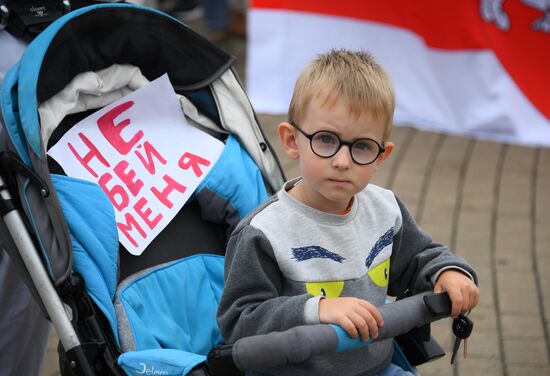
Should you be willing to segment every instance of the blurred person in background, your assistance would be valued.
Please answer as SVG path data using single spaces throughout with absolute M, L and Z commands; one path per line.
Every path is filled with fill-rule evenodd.
M 185 22 L 189 22 L 198 20 L 202 18 L 205 29 L 206 35 L 213 43 L 220 43 L 231 37 L 246 38 L 246 12 L 248 4 L 248 0 L 167 0 L 161 1 L 156 4 L 146 0 L 151 6 L 155 6 L 164 11 Z

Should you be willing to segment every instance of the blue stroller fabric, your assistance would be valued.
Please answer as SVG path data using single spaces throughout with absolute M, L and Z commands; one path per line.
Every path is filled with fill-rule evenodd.
M 137 352 L 125 351 L 119 359 L 119 363 L 127 372 L 135 370 L 139 373 L 132 361 L 136 359 L 147 359 L 149 365 L 161 358 L 176 356 L 175 362 L 171 363 L 171 367 L 177 364 L 181 367 L 180 372 L 189 366 L 189 362 L 197 364 L 203 361 L 213 345 L 222 342 L 215 318 L 217 305 L 221 294 L 223 283 L 223 257 L 212 255 L 197 255 L 165 266 L 159 267 L 136 276 L 126 285 L 122 285 L 118 294 L 116 303 L 121 331 L 121 339 L 124 348 L 147 349 Z M 166 291 L 159 300 L 158 291 Z M 161 369 L 158 363 L 155 369 Z M 178 290 L 172 287 L 179 286 Z
M 109 320 L 114 333 L 118 334 L 115 311 L 112 303 L 115 295 L 117 276 L 118 235 L 112 205 L 105 194 L 98 185 L 81 180 L 59 175 L 53 175 L 52 180 L 59 196 L 65 216 L 69 224 L 74 253 L 74 269 L 85 277 L 90 294 Z M 253 162 L 234 137 L 229 137 L 221 156 L 214 167 L 196 191 L 195 196 L 199 196 L 208 191 L 210 200 L 214 193 L 222 207 L 235 207 L 238 216 L 230 212 L 224 214 L 234 227 L 238 219 L 267 199 L 267 193 L 261 179 L 261 174 Z

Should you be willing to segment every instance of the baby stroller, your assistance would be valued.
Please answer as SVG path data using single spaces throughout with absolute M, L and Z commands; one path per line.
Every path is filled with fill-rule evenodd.
M 2 88 L 1 179 L 1 238 L 48 318 L 52 321 L 59 335 L 60 368 L 65 375 L 229 375 L 303 360 L 330 351 L 345 351 L 367 344 L 349 337 L 334 325 L 317 325 L 294 328 L 288 331 L 241 339 L 234 344 L 223 344 L 214 316 L 223 286 L 223 256 L 226 239 L 236 223 L 282 185 L 284 176 L 273 151 L 261 131 L 252 108 L 231 65 L 234 58 L 221 51 L 176 20 L 155 10 L 126 4 L 105 4 L 78 9 L 60 18 L 39 35 L 7 75 Z M 224 143 L 222 153 L 185 204 L 139 256 L 130 255 L 128 246 L 119 242 L 122 233 L 142 234 L 136 221 L 121 223 L 112 211 L 124 194 L 111 184 L 107 189 L 67 174 L 64 166 L 48 154 L 77 123 L 166 73 L 189 124 Z M 394 337 L 449 315 L 450 303 L 447 296 L 428 294 L 400 300 L 381 308 L 385 323 L 379 339 Z M 149 167 L 163 159 L 151 146 L 134 142 L 136 134 L 123 132 L 130 122 L 122 119 L 111 121 L 111 135 L 118 136 L 118 145 L 127 146 L 126 154 L 140 150 Z M 99 159 L 96 141 L 90 140 L 80 158 L 90 169 Z M 444 354 L 437 344 L 422 361 L 412 360 L 413 365 Z M 122 167 L 118 174 L 134 184 L 137 178 Z M 152 220 L 149 208 L 141 206 L 139 212 L 145 222 Z M 433 344 L 424 330 L 419 345 Z M 128 184 L 129 193 L 137 185 Z

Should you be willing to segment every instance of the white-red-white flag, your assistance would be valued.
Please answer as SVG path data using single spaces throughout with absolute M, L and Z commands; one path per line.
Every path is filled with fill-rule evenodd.
M 420 128 L 526 145 L 550 146 L 550 0 L 468 0 L 454 1 L 424 0 L 420 1 L 400 0 L 379 1 L 375 0 L 252 0 L 249 18 L 247 77 L 248 93 L 257 112 L 283 113 L 287 111 L 296 78 L 305 66 L 318 54 L 334 48 L 366 49 L 390 72 L 396 89 L 397 105 L 394 122 Z

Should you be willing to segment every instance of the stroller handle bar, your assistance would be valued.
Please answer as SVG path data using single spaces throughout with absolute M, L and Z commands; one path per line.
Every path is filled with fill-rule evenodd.
M 395 301 L 393 303 L 378 307 L 385 323 L 379 330 L 378 338 L 363 341 L 360 337 L 352 338 L 340 326 L 329 324 L 306 325 L 297 327 L 281 332 L 274 332 L 266 334 L 242 338 L 231 345 L 231 356 L 236 367 L 241 371 L 246 371 L 301 362 L 313 356 L 356 349 L 367 345 L 372 342 L 391 338 L 434 321 L 451 316 L 451 301 L 446 293 L 435 294 L 431 291 Z M 209 362 L 215 360 L 209 355 Z M 224 352 L 229 355 L 228 348 Z

